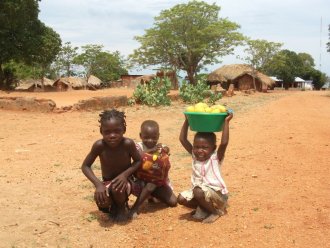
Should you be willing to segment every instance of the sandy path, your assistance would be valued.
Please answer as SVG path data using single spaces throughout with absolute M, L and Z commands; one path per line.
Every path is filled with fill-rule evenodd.
M 80 164 L 94 141 L 100 137 L 97 124 L 98 112 L 75 112 L 59 114 L 50 114 L 4 111 L 0 111 L 0 162 L 1 166 L 0 183 L 2 189 L 0 195 L 0 247 L 249 247 L 329 247 L 330 213 L 330 187 L 328 178 L 330 159 L 330 92 L 289 92 L 281 94 L 256 94 L 252 96 L 238 96 L 221 100 L 234 108 L 236 117 L 232 120 L 230 143 L 222 172 L 230 192 L 230 206 L 228 214 L 212 224 L 204 225 L 191 219 L 188 210 L 180 206 L 169 209 L 160 204 L 144 206 L 144 210 L 137 220 L 126 224 L 118 224 L 110 222 L 107 216 L 98 212 L 92 202 L 93 188 L 88 180 L 81 173 Z M 176 103 L 169 107 L 152 109 L 145 107 L 128 107 L 124 109 L 127 113 L 128 137 L 138 139 L 139 124 L 145 119 L 153 118 L 160 122 L 161 130 L 161 141 L 169 145 L 172 151 L 172 166 L 170 177 L 177 193 L 189 187 L 190 167 L 190 159 L 178 142 L 178 137 L 182 120 L 182 112 L 184 105 Z M 99 175 L 99 162 L 95 163 L 95 172 Z

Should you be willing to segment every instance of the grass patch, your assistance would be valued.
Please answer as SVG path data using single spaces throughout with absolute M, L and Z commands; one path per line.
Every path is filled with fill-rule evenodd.
M 94 202 L 94 196 L 93 195 L 89 195 L 84 197 L 83 198 L 83 199 L 91 202 Z
M 89 222 L 91 222 L 95 220 L 97 220 L 97 216 L 94 214 L 90 214 L 84 219 L 87 220 Z

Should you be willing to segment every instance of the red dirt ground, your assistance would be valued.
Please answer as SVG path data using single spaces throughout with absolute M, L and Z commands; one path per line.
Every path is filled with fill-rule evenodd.
M 120 224 L 110 221 L 107 215 L 98 212 L 92 199 L 94 188 L 81 172 L 80 165 L 96 139 L 100 138 L 97 121 L 99 112 L 69 112 L 60 114 L 48 113 L 0 111 L 0 162 L 1 166 L 0 181 L 1 188 L 0 199 L 0 247 L 223 247 L 330 247 L 330 187 L 329 183 L 330 147 L 330 92 L 303 91 L 299 92 L 276 92 L 247 95 L 242 94 L 219 100 L 234 109 L 235 115 L 230 128 L 230 141 L 222 171 L 230 193 L 228 214 L 211 224 L 203 224 L 190 218 L 188 209 L 181 206 L 166 209 L 161 203 L 144 205 L 142 214 L 132 222 Z M 190 158 L 179 143 L 178 138 L 183 118 L 184 103 L 175 102 L 169 107 L 151 108 L 140 106 L 120 108 L 126 112 L 128 129 L 126 136 L 138 140 L 139 126 L 144 119 L 156 119 L 161 128 L 161 142 L 168 145 L 172 152 L 170 177 L 176 193 L 188 188 L 190 183 Z M 60 93 L 14 93 L 24 96 L 53 99 L 58 106 L 65 106 L 99 94 L 111 95 L 132 94 L 128 89 L 98 91 L 76 91 Z M 96 174 L 100 176 L 100 166 L 98 160 L 93 167 Z M 15 96 L 13 93 L 0 95 Z M 135 200 L 131 196 L 130 205 Z M 221 137 L 217 132 L 218 143 Z

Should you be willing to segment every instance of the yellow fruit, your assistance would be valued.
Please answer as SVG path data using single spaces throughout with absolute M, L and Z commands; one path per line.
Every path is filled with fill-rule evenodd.
M 195 112 L 202 112 L 200 113 L 204 112 L 205 112 L 205 111 L 204 107 L 195 107 Z
M 186 108 L 186 112 L 195 112 L 195 107 L 193 106 L 189 106 Z
M 153 157 L 153 161 L 156 161 L 158 157 L 157 154 L 154 154 Z
M 218 109 L 214 109 L 213 108 L 212 113 L 220 113 L 220 110 Z
M 200 102 L 196 104 L 195 103 L 195 108 L 207 108 L 208 106 L 206 103 Z
M 219 112 L 226 112 L 227 111 L 225 106 L 219 106 L 219 108 L 217 108 L 221 111 Z
M 212 111 L 213 110 L 209 107 L 205 108 L 205 110 L 206 113 L 211 113 Z

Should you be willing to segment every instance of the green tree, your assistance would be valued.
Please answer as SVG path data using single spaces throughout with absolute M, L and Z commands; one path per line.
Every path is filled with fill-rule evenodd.
M 98 77 L 103 81 L 108 81 L 115 80 L 119 79 L 121 74 L 127 74 L 127 70 L 125 68 L 125 62 L 118 51 L 111 53 L 102 51 L 103 47 L 102 45 L 97 45 L 91 44 L 89 45 L 82 46 L 83 53 L 79 54 L 75 59 L 74 62 L 83 66 L 84 66 L 86 74 L 86 78 L 93 74 Z
M 302 59 L 295 52 L 288 50 L 282 50 L 278 53 L 264 65 L 264 70 L 266 74 L 275 76 L 282 79 L 284 83 L 285 88 L 288 89 L 290 83 L 294 82 L 295 77 L 299 76 L 302 74 L 303 70 L 303 66 L 304 64 Z
M 60 52 L 58 54 L 54 63 L 55 70 L 57 71 L 58 76 L 60 76 L 62 71 L 64 71 L 66 76 L 69 77 L 69 76 L 73 76 L 74 74 L 72 67 L 73 66 L 75 57 L 78 55 L 78 47 L 73 47 L 70 42 L 66 42 L 61 48 Z
M 242 59 L 245 60 L 253 69 L 252 73 L 253 79 L 253 83 L 255 90 L 256 88 L 255 80 L 256 74 L 256 70 L 258 70 L 263 71 L 263 67 L 267 64 L 269 60 L 273 58 L 280 50 L 283 44 L 274 42 L 270 42 L 266 40 L 262 40 L 258 39 L 257 40 L 247 39 L 246 42 L 247 47 L 244 50 L 246 54 L 246 56 Z
M 42 30 L 42 23 L 39 21 L 38 16 L 39 8 L 37 0 L 1 0 L 0 3 L 0 72 L 0 87 L 2 86 L 4 79 L 3 65 L 12 60 L 22 60 L 26 62 L 31 62 L 38 51 L 38 45 L 41 38 L 40 34 Z
M 44 89 L 44 77 L 51 64 L 55 59 L 57 54 L 59 53 L 61 46 L 61 39 L 59 35 L 51 28 L 44 25 L 43 30 L 41 37 L 43 37 L 42 38 L 40 43 L 38 47 L 38 54 L 35 56 L 34 61 L 40 68 L 40 75 L 39 75 L 41 79 L 42 89 Z
M 194 84 L 196 73 L 206 65 L 212 64 L 218 62 L 218 58 L 232 53 L 235 46 L 239 45 L 244 38 L 238 31 L 239 25 L 226 19 L 219 18 L 220 7 L 215 4 L 210 5 L 202 1 L 191 1 L 186 4 L 179 4 L 170 9 L 162 11 L 159 16 L 155 17 L 154 27 L 146 30 L 145 35 L 134 37 L 141 45 L 130 57 L 132 62 L 139 64 L 145 67 L 152 65 L 156 65 L 165 68 L 170 68 L 174 70 L 182 70 L 186 72 L 190 83 Z
M 279 52 L 283 44 L 282 43 L 270 42 L 266 40 L 262 40 L 258 39 L 257 40 L 247 39 L 246 42 L 247 47 L 244 50 L 247 55 L 243 59 L 254 68 L 257 70 L 262 70 L 265 64 L 267 64 L 270 59 Z

